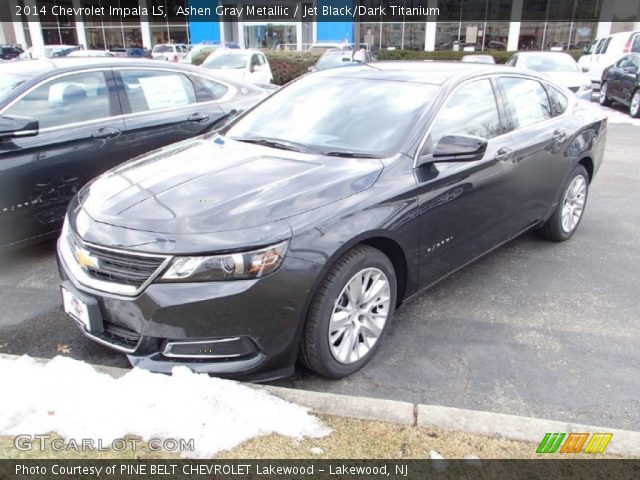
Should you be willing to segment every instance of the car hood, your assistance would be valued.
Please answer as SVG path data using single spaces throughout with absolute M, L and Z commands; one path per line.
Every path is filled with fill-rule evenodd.
M 589 77 L 579 72 L 545 72 L 545 75 L 552 80 L 561 85 L 568 88 L 575 87 L 573 88 L 591 84 Z
M 351 159 L 288 151 L 234 141 L 214 133 L 185 142 L 175 144 L 124 164 L 100 176 L 80 192 L 79 201 L 86 212 L 94 221 L 114 226 L 157 233 L 178 234 L 211 233 L 252 228 L 288 218 L 339 200 L 359 192 L 373 185 L 383 168 L 381 161 L 376 159 Z

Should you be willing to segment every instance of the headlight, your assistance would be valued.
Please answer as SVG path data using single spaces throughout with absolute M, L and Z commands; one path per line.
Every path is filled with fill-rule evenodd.
M 161 281 L 172 282 L 187 281 L 191 282 L 208 281 L 217 281 L 260 278 L 274 272 L 282 264 L 288 245 L 288 240 L 278 244 L 254 251 L 211 256 L 181 257 L 174 258 L 169 268 L 161 277 Z
M 592 90 L 592 85 L 590 84 L 585 84 L 580 87 L 580 91 L 585 91 Z

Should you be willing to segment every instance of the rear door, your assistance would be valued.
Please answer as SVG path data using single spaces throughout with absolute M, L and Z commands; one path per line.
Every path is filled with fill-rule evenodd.
M 39 130 L 35 136 L 8 139 L 0 142 L 0 246 L 59 230 L 69 201 L 82 186 L 94 177 L 126 159 L 126 146 L 122 142 L 121 133 L 124 127 L 111 69 L 97 70 L 63 74 L 43 81 L 6 108 L 1 115 L 30 117 L 39 121 Z
M 511 183 L 510 199 L 516 205 L 513 214 L 518 224 L 524 228 L 532 225 L 545 218 L 554 201 L 571 163 L 571 158 L 563 155 L 574 132 L 572 122 L 565 115 L 569 100 L 564 94 L 550 85 L 545 86 L 537 79 L 515 76 L 503 76 L 498 81 L 508 119 L 510 143 L 515 147 L 511 161 L 516 171 Z
M 192 80 L 193 75 L 176 70 L 159 68 L 150 69 L 140 68 L 127 68 L 118 70 L 115 74 L 119 87 L 119 93 L 123 108 L 126 140 L 129 144 L 129 157 L 131 158 L 158 148 L 196 136 L 208 130 L 224 113 L 215 98 L 205 96 L 205 92 L 199 91 L 199 85 Z

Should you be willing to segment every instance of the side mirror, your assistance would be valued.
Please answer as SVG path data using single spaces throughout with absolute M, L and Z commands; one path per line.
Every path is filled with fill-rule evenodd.
M 39 122 L 33 118 L 27 117 L 8 117 L 4 116 L 0 118 L 0 138 L 4 139 L 7 138 L 13 138 L 20 137 L 35 136 L 38 134 L 39 126 Z
M 481 160 L 485 153 L 488 143 L 485 139 L 478 137 L 466 135 L 446 135 L 440 139 L 434 151 L 431 155 L 425 155 L 422 162 L 419 164 L 445 162 L 460 162 Z

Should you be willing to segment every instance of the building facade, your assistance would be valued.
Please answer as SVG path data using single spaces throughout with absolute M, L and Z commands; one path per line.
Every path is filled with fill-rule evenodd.
M 319 41 L 344 41 L 368 44 L 372 49 L 389 48 L 433 51 L 468 48 L 478 51 L 531 49 L 536 50 L 579 48 L 586 46 L 595 38 L 613 32 L 640 29 L 638 3 L 627 0 L 568 0 L 561 3 L 554 0 L 474 0 L 472 10 L 466 0 L 428 0 L 428 7 L 439 9 L 440 15 L 420 21 L 376 22 L 333 22 L 307 21 L 301 18 L 294 21 L 243 21 L 243 17 L 231 19 L 215 14 L 197 21 L 178 14 L 179 9 L 191 6 L 214 6 L 241 7 L 244 0 L 81 0 L 14 0 L 17 6 L 22 7 L 20 16 L 8 2 L 0 2 L 0 18 L 11 18 L 0 31 L 0 43 L 18 43 L 25 47 L 55 44 L 77 44 L 92 49 L 141 46 L 149 49 L 159 43 L 192 43 L 220 41 L 232 41 L 249 48 L 272 48 L 281 47 L 302 50 L 309 44 Z M 141 15 L 124 19 L 116 15 L 51 15 L 53 4 L 66 9 L 90 6 L 117 6 L 130 9 L 162 9 L 168 14 L 161 21 Z M 302 5 L 310 7 L 329 3 L 333 0 L 310 0 Z

